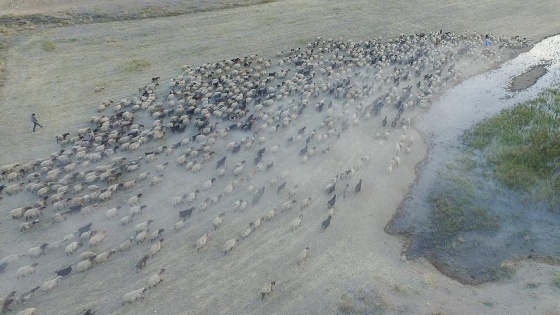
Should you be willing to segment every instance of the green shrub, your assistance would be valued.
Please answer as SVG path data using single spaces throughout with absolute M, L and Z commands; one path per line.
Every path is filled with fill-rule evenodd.
M 55 50 L 56 50 L 57 46 L 56 45 L 53 41 L 47 40 L 45 40 L 42 44 L 42 48 L 44 51 L 51 52 Z

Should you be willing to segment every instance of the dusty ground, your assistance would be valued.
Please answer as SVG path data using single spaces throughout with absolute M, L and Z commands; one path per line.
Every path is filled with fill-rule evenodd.
M 247 314 L 331 314 L 342 310 L 383 309 L 386 313 L 503 314 L 558 314 L 558 290 L 550 282 L 558 267 L 530 262 L 520 263 L 516 274 L 511 280 L 474 287 L 465 286 L 443 276 L 424 260 L 400 262 L 402 240 L 385 234 L 383 229 L 414 179 L 414 166 L 424 158 L 427 147 L 418 140 L 415 149 L 395 175 L 387 176 L 384 163 L 372 163 L 360 173 L 368 178 L 363 194 L 347 200 L 332 230 L 317 237 L 319 214 L 291 235 L 286 233 L 292 217 L 284 217 L 271 228 L 276 233 L 263 244 L 258 235 L 244 243 L 227 260 L 218 252 L 225 238 L 236 233 L 250 212 L 233 227 L 215 236 L 198 261 L 192 247 L 211 221 L 197 221 L 187 231 L 185 249 L 173 251 L 171 244 L 160 260 L 139 276 L 134 276 L 130 257 L 116 257 L 114 264 L 100 266 L 83 277 L 69 277 L 60 288 L 57 298 L 78 288 L 85 297 L 82 304 L 71 300 L 56 301 L 53 296 L 43 295 L 36 300 L 42 314 L 54 314 L 63 306 L 71 315 L 83 308 L 106 303 L 102 313 L 135 314 Z M 54 135 L 84 127 L 102 100 L 128 98 L 155 76 L 166 78 L 176 75 L 183 64 L 193 65 L 252 54 L 272 58 L 276 52 L 304 45 L 317 36 L 336 38 L 340 36 L 357 39 L 443 29 L 455 32 L 473 31 L 539 39 L 560 32 L 557 20 L 560 10 L 554 1 L 449 1 L 394 2 L 388 1 L 284 1 L 163 18 L 58 27 L 38 27 L 3 37 L 6 72 L 4 86 L 0 90 L 0 147 L 0 165 L 41 158 L 58 149 Z M 43 14 L 64 15 L 74 1 L 11 2 L 0 3 L 0 14 Z M 170 270 L 165 282 L 137 304 L 121 308 L 119 298 L 123 293 L 142 285 L 153 271 L 164 266 Z M 24 251 L 39 241 L 30 237 L 21 237 L 3 224 L 0 256 L 20 251 L 12 244 L 20 244 Z M 268 302 L 262 304 L 258 293 L 263 284 L 275 278 L 279 284 Z M 126 2 L 99 1 L 99 11 L 108 12 L 132 9 Z M 294 257 L 303 246 L 311 246 L 310 258 L 300 269 L 293 264 Z M 333 153 L 341 159 L 351 161 L 367 151 L 348 155 L 351 150 L 339 142 Z M 45 127 L 32 134 L 29 117 L 34 111 Z M 150 66 L 141 70 L 128 69 L 133 58 L 148 61 Z M 155 208 L 169 196 L 151 196 L 147 205 Z M 77 223 L 57 232 L 52 240 L 71 232 Z M 25 279 L 30 286 L 50 278 L 44 272 L 39 279 Z M 113 273 L 111 284 L 97 277 L 102 273 Z M 44 256 L 44 270 L 54 270 L 62 266 L 48 263 Z M 162 216 L 161 224 L 172 225 L 176 217 Z M 99 227 L 116 230 L 114 225 L 103 223 L 100 211 Z M 378 159 L 385 162 L 390 156 L 380 150 Z M 377 146 L 373 141 L 360 146 L 360 150 Z M 82 12 L 90 10 L 88 2 L 79 3 Z M 10 205 L 1 204 L 3 221 Z M 185 4 L 178 1 L 168 5 L 178 8 Z M 113 289 L 117 298 L 103 293 Z M 102 92 L 94 93 L 94 87 L 105 87 Z M 317 172 L 329 167 L 318 163 Z M 200 1 L 195 4 L 204 7 L 208 3 Z M 268 264 L 255 264 L 263 258 Z M 532 28 L 534 21 L 539 21 L 539 27 Z

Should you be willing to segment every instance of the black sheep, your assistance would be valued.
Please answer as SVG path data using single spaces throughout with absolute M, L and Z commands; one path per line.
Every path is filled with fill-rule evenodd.
M 336 193 L 327 203 L 328 209 L 329 209 L 333 208 L 336 202 Z
M 67 267 L 56 271 L 54 272 L 58 275 L 56 276 L 66 276 L 70 273 L 72 269 L 72 265 L 71 265 Z
M 87 225 L 83 226 L 78 229 L 77 233 L 79 236 L 86 232 L 90 231 L 91 230 L 92 222 L 88 223 Z
M 323 231 L 327 228 L 329 227 L 331 220 L 332 216 L 329 215 L 327 219 L 325 219 L 322 223 L 322 227 Z
M 224 157 L 217 161 L 216 167 L 217 169 L 224 165 L 226 160 L 226 156 L 224 156 Z
M 196 207 L 191 207 L 191 208 L 184 210 L 180 211 L 179 214 L 180 219 L 184 219 L 188 217 L 191 217 L 192 213 L 195 208 Z
M 278 193 L 285 188 L 286 184 L 286 181 L 285 181 L 279 185 L 277 189 L 277 193 Z
M 360 179 L 358 183 L 355 187 L 355 193 L 357 193 L 361 191 L 362 181 L 362 179 Z

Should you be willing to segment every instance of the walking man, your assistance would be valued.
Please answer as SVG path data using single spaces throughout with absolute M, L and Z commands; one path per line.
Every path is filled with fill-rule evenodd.
M 34 112 L 31 116 L 31 120 L 33 123 L 33 132 L 35 132 L 36 125 L 37 126 L 38 126 L 42 128 L 43 128 L 38 122 L 35 116 L 35 114 Z

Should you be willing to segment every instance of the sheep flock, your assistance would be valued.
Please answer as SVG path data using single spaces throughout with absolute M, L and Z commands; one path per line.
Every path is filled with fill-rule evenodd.
M 0 270 L 2 311 L 26 314 L 51 314 L 61 296 L 72 301 L 63 314 L 147 314 L 149 304 L 167 295 L 183 296 L 186 303 L 196 303 L 196 313 L 244 313 L 254 305 L 273 303 L 298 284 L 290 283 L 286 274 L 301 272 L 323 255 L 324 247 L 316 244 L 335 229 L 341 217 L 352 217 L 352 198 L 367 198 L 386 177 L 399 176 L 399 166 L 407 163 L 407 155 L 414 149 L 413 124 L 418 114 L 425 112 L 440 94 L 469 75 L 472 67 L 483 65 L 489 68 L 531 47 L 530 40 L 473 33 L 456 34 L 442 31 L 401 36 L 390 40 L 375 38 L 355 42 L 319 38 L 305 47 L 286 50 L 270 60 L 254 55 L 193 66 L 185 65 L 173 78 L 151 77 L 125 100 L 101 100 L 84 128 L 53 136 L 61 150 L 43 159 L 2 166 L 0 170 Z M 244 273 L 255 282 L 226 292 L 218 289 L 231 273 Z M 174 280 L 189 278 L 190 288 L 173 286 Z M 213 309 L 216 300 L 226 301 L 230 309 Z M 385 177 L 372 178 L 372 169 L 382 169 Z

